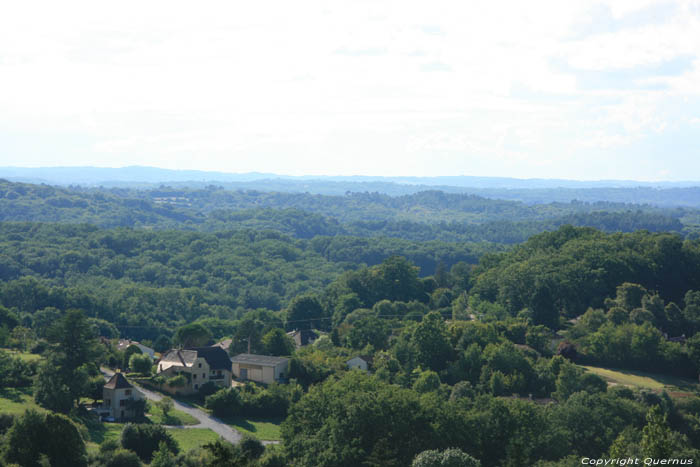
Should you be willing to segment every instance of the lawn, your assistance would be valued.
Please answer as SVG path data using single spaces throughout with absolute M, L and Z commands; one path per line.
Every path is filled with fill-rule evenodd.
M 219 439 L 219 435 L 207 428 L 168 428 L 167 430 L 179 444 L 181 451 L 185 452 L 208 443 Z
M 184 412 L 174 409 L 170 410 L 167 417 L 164 417 L 162 411 L 153 401 L 149 401 L 148 417 L 152 423 L 178 426 L 189 425 L 196 425 L 200 423 L 196 418 Z
M 279 441 L 281 438 L 280 425 L 284 419 L 281 418 L 246 418 L 237 416 L 223 420 L 228 424 L 240 432 L 249 434 L 260 440 L 270 440 Z
M 617 370 L 598 367 L 586 366 L 582 366 L 587 370 L 600 376 L 607 381 L 612 383 L 649 389 L 656 391 L 665 390 L 672 393 L 690 393 L 698 391 L 698 384 L 691 380 L 665 375 L 654 374 L 640 371 L 626 370 Z
M 27 362 L 38 361 L 43 357 L 41 355 L 9 349 L 0 349 L 7 352 L 11 355 L 15 357 L 19 357 L 23 361 Z
M 2 388 L 0 391 L 0 412 L 16 415 L 22 414 L 27 408 L 33 408 L 43 410 L 35 402 L 32 396 L 32 388 Z
M 89 428 L 90 441 L 95 444 L 98 445 L 107 440 L 120 440 L 121 432 L 125 424 L 121 423 L 99 423 Z

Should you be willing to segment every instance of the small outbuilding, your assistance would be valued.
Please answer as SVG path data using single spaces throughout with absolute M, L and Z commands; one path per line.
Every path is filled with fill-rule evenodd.
M 268 384 L 284 381 L 287 375 L 289 360 L 288 358 L 243 353 L 235 356 L 232 360 L 232 368 L 234 377 L 241 380 L 248 380 Z

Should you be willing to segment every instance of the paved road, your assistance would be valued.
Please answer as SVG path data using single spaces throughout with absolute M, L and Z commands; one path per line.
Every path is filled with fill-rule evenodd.
M 173 400 L 175 409 L 182 411 L 196 418 L 200 423 L 197 425 L 190 425 L 176 428 L 208 428 L 218 434 L 226 440 L 234 444 L 239 442 L 242 437 L 241 433 L 235 430 L 215 417 L 211 416 L 205 412 L 199 409 L 183 403 Z M 144 395 L 148 399 L 154 401 L 159 401 L 163 396 L 155 392 L 146 389 L 133 383 Z M 107 379 L 114 375 L 114 372 L 106 368 L 100 368 Z M 263 442 L 263 444 L 271 444 L 277 442 Z

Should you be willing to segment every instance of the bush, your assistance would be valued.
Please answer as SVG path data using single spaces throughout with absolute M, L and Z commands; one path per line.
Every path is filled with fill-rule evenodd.
M 476 459 L 457 448 L 451 448 L 443 451 L 433 450 L 424 451 L 416 456 L 411 465 L 413 467 L 480 467 L 481 463 Z
M 257 439 L 251 436 L 246 434 L 242 438 L 239 444 L 240 449 L 246 459 L 257 459 L 263 454 L 265 449 L 262 443 Z
M 213 382 L 210 381 L 200 386 L 199 391 L 199 395 L 204 398 L 211 395 L 215 393 L 221 389 L 222 388 Z
M 121 435 L 121 444 L 123 448 L 133 451 L 146 463 L 150 462 L 154 452 L 158 450 L 160 443 L 164 443 L 173 454 L 177 454 L 179 450 L 178 444 L 171 435 L 161 425 L 137 424 L 132 424 L 128 423 L 124 428 Z
M 136 453 L 125 449 L 118 449 L 108 453 L 110 454 L 103 459 L 103 465 L 106 467 L 142 467 L 143 465 Z
M 183 375 L 178 375 L 173 377 L 166 379 L 165 383 L 169 386 L 174 387 L 184 387 L 187 383 L 187 378 Z
M 132 354 L 129 360 L 129 368 L 134 371 L 142 375 L 146 376 L 150 376 L 152 369 L 152 360 L 148 355 L 144 354 Z
M 205 406 L 213 412 L 217 417 L 228 417 L 236 415 L 240 412 L 242 405 L 241 397 L 237 389 L 231 388 L 222 389 L 210 396 L 206 397 L 205 402 Z

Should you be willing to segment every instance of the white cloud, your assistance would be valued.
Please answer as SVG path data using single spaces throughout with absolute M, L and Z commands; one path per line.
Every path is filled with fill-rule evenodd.
M 228 170 L 264 170 L 301 173 L 360 173 L 365 170 L 397 173 L 408 169 L 435 174 L 472 171 L 477 161 L 489 175 L 519 175 L 532 166 L 543 176 L 563 176 L 570 158 L 583 154 L 595 159 L 597 148 L 623 148 L 673 127 L 678 117 L 666 103 L 669 99 L 700 94 L 700 8 L 695 1 L 671 2 L 669 18 L 649 23 L 630 21 L 639 12 L 666 4 L 649 1 L 604 2 L 612 18 L 625 26 L 580 36 L 572 33 L 595 19 L 587 1 L 491 2 L 480 4 L 440 0 L 429 5 L 414 0 L 285 2 L 273 0 L 261 2 L 209 2 L 202 4 L 180 1 L 122 2 L 109 8 L 92 2 L 16 2 L 4 7 L 0 20 L 0 145 L 4 134 L 12 136 L 12 148 L 22 148 L 22 165 L 46 165 L 48 151 L 23 150 L 23 138 L 60 145 L 60 134 L 90 149 L 84 153 L 60 146 L 55 152 L 72 161 L 118 165 L 122 162 Z M 580 73 L 614 73 L 628 71 L 636 87 L 584 88 Z M 655 74 L 654 68 L 679 58 L 690 61 L 691 66 L 671 74 Z M 0 152 L 0 165 L 17 164 L 11 152 Z

